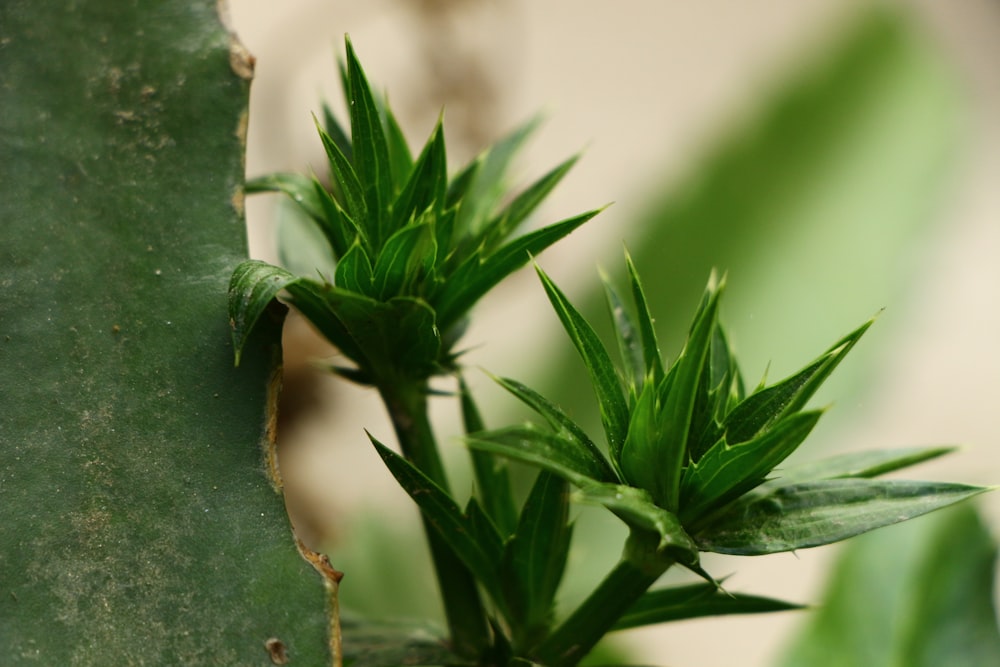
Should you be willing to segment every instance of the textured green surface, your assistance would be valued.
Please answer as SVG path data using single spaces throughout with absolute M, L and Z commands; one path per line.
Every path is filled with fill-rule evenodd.
M 320 575 L 298 554 L 281 497 L 270 484 L 263 447 L 269 377 L 276 362 L 279 318 L 272 318 L 246 350 L 242 367 L 234 370 L 226 311 L 226 288 L 230 271 L 246 254 L 241 207 L 242 137 L 249 83 L 233 71 L 230 37 L 219 23 L 214 2 L 6 1 L 0 8 L 0 288 L 0 662 L 6 665 L 273 665 L 264 643 L 275 637 L 285 645 L 291 664 L 328 665 L 326 593 Z

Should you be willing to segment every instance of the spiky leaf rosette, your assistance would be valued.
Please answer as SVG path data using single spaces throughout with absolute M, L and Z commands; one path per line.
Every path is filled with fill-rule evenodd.
M 597 396 L 606 444 L 607 455 L 559 407 L 518 382 L 499 378 L 500 384 L 544 418 L 549 427 L 528 425 L 472 434 L 469 446 L 538 466 L 568 480 L 578 488 L 580 499 L 606 506 L 635 531 L 655 534 L 658 554 L 667 559 L 696 568 L 698 551 L 752 555 L 819 546 L 923 514 L 987 490 L 965 485 L 878 479 L 871 478 L 948 452 L 948 448 L 853 454 L 799 468 L 777 469 L 806 438 L 822 413 L 806 407 L 811 397 L 872 324 L 870 320 L 847 335 L 802 370 L 773 385 L 761 385 L 748 394 L 718 318 L 718 304 L 725 282 L 712 277 L 693 321 L 685 347 L 670 366 L 662 359 L 639 276 L 631 260 L 627 258 L 635 315 L 610 285 L 606 285 L 622 363 L 617 366 L 591 326 L 539 268 L 539 274 L 552 305 L 588 370 Z
M 373 94 L 349 39 L 342 83 L 351 120 L 349 134 L 327 108 L 317 129 L 328 158 L 332 183 L 328 189 L 317 177 L 283 173 L 256 179 L 246 185 L 249 192 L 275 191 L 287 194 L 322 232 L 328 242 L 336 268 L 332 276 L 301 276 L 260 261 L 246 261 L 235 270 L 230 285 L 230 313 L 237 359 L 248 334 L 268 303 L 279 295 L 297 309 L 354 364 L 344 374 L 366 384 L 401 377 L 420 380 L 454 368 L 455 348 L 468 310 L 495 285 L 540 252 L 597 214 L 594 210 L 513 238 L 514 233 L 572 167 L 576 157 L 566 160 L 512 198 L 505 195 L 506 169 L 537 123 L 530 122 L 488 150 L 449 179 L 443 130 L 440 119 L 419 155 L 414 160 L 390 107 Z

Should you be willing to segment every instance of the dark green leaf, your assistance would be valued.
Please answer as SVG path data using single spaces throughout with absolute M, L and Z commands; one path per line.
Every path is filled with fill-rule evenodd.
M 841 454 L 821 460 L 799 464 L 775 471 L 774 478 L 760 486 L 754 493 L 764 494 L 784 485 L 828 479 L 855 477 L 865 478 L 876 477 L 954 452 L 956 447 L 946 447 L 907 448 L 853 452 Z
M 696 392 L 717 323 L 718 300 L 724 288 L 724 280 L 716 284 L 714 274 L 709 283 L 703 302 L 696 315 L 685 347 L 661 385 L 663 389 L 659 400 L 661 404 L 656 442 L 648 445 L 651 449 L 649 457 L 657 473 L 651 490 L 657 502 L 669 510 L 676 512 L 679 507 L 681 474 L 687 459 L 686 446 L 694 408 Z M 623 464 L 627 452 L 622 451 Z
M 761 613 L 804 609 L 802 605 L 760 596 L 729 593 L 710 583 L 700 583 L 650 591 L 643 595 L 615 625 L 613 631 L 621 630 L 661 623 L 710 616 Z
M 625 257 L 633 299 L 637 310 L 638 327 L 641 334 L 643 357 L 648 380 L 657 385 L 662 381 L 664 375 L 663 362 L 652 317 L 638 273 L 630 255 L 626 252 Z
M 557 406 L 530 388 L 514 380 L 492 376 L 495 381 L 508 391 L 534 410 L 546 420 L 552 428 L 576 441 L 590 452 L 594 461 L 598 463 L 603 469 L 603 475 L 593 477 L 599 481 L 613 482 L 618 481 L 614 471 L 608 466 L 602 453 L 585 432 L 564 412 Z
M 419 295 L 421 283 L 431 278 L 436 257 L 437 249 L 433 226 L 428 222 L 419 222 L 398 230 L 386 241 L 374 265 L 373 286 L 377 299 L 386 300 L 394 296 L 407 295 Z
M 446 279 L 437 297 L 434 301 L 442 328 L 448 328 L 464 315 L 486 293 L 507 276 L 527 263 L 532 255 L 536 255 L 577 228 L 600 212 L 595 210 L 570 218 L 517 238 L 486 257 L 476 255 L 470 256 Z
M 245 185 L 246 193 L 251 194 L 269 192 L 279 192 L 285 194 L 297 204 L 312 218 L 318 220 L 323 217 L 323 208 L 317 198 L 313 184 L 313 178 L 297 173 L 280 172 L 258 177 L 248 180 Z
M 323 103 L 322 108 L 323 126 L 326 132 L 331 138 L 341 152 L 349 161 L 353 161 L 353 151 L 350 137 L 336 117 L 328 104 Z M 342 77 L 343 91 L 346 97 L 348 88 L 345 80 Z M 345 74 L 341 66 L 341 74 Z
M 636 400 L 639 391 L 643 388 L 647 372 L 643 351 L 643 340 L 636 324 L 606 274 L 602 270 L 601 278 L 604 285 L 608 307 L 614 326 L 615 334 L 629 391 L 630 405 Z
M 747 442 L 730 444 L 721 438 L 697 463 L 692 463 L 685 469 L 682 481 L 682 507 L 681 516 L 686 524 L 695 520 L 709 509 L 735 499 L 764 482 L 773 469 L 800 445 L 812 430 L 823 412 L 817 411 L 797 413 L 784 418 L 767 431 Z
M 382 119 L 387 143 L 394 193 L 400 191 L 410 177 L 414 165 L 412 155 L 404 135 L 386 99 L 382 104 Z
M 578 486 L 600 478 L 607 472 L 607 466 L 603 459 L 595 458 L 593 452 L 568 435 L 549 431 L 530 424 L 471 434 L 466 438 L 469 447 L 503 456 L 539 467 L 559 475 Z
M 353 155 L 353 165 L 362 188 L 369 216 L 365 226 L 375 248 L 380 248 L 382 243 L 389 237 L 393 230 L 387 228 L 389 223 L 388 214 L 393 194 L 391 166 L 388 146 L 382 126 L 380 112 L 349 38 L 346 42 Z
M 373 271 L 370 260 L 359 240 L 355 242 L 337 263 L 335 271 L 334 283 L 337 287 L 374 298 L 377 293 L 374 286 Z
M 491 553 L 487 547 L 476 540 L 470 523 L 450 496 L 407 460 L 385 447 L 373 437 L 369 436 L 380 456 L 395 479 L 421 509 L 422 513 L 449 547 L 496 601 L 501 599 L 499 581 L 497 577 L 498 554 Z
M 355 168 L 332 139 L 314 119 L 318 131 L 329 161 L 332 174 L 336 181 L 338 188 L 344 199 L 344 206 L 347 214 L 374 244 L 378 242 L 379 236 L 372 232 L 372 219 L 377 219 L 377 211 L 369 211 L 370 205 L 365 195 L 364 186 Z
M 508 605 L 514 615 L 514 645 L 519 652 L 527 653 L 535 642 L 543 638 L 552 618 L 554 599 L 566 565 L 572 530 L 569 520 L 569 485 L 563 478 L 542 470 L 538 476 L 521 512 L 520 519 L 514 538 L 508 542 L 504 555 L 502 580 Z
M 464 193 L 458 215 L 458 228 L 470 236 L 478 239 L 497 201 L 503 196 L 507 189 L 506 174 L 512 160 L 531 134 L 538 126 L 540 119 L 536 117 L 522 125 L 493 145 L 475 160 L 477 165 L 462 174 L 468 174 L 469 178 L 455 178 L 461 184 L 460 190 L 456 187 L 455 194 L 460 191 Z M 452 192 L 448 192 L 451 199 Z
M 511 482 L 506 459 L 478 449 L 471 449 L 470 454 L 473 466 L 473 470 L 483 508 L 504 537 L 514 534 L 517 524 L 517 512 L 513 497 Z M 485 430 L 482 418 L 463 377 L 459 377 L 463 426 L 467 436 Z
M 809 482 L 778 487 L 765 496 L 756 496 L 731 504 L 694 535 L 701 550 L 740 555 L 757 555 L 813 547 L 836 542 L 878 528 L 910 519 L 983 493 L 987 488 L 945 483 L 914 481 L 889 481 L 858 479 L 840 479 Z
M 618 375 L 606 349 L 591 326 L 574 307 L 543 271 L 539 268 L 538 273 L 550 301 L 589 372 L 598 401 L 602 421 L 607 439 L 612 462 L 617 465 L 629 429 L 629 413 Z
M 335 258 L 341 258 L 355 241 L 360 241 L 367 251 L 371 248 L 366 233 L 342 208 L 340 204 L 318 179 L 313 178 L 313 184 L 317 200 L 322 209 L 323 216 L 319 223 L 321 228 L 333 249 Z
M 446 154 L 442 124 L 439 121 L 417 161 L 416 165 L 408 173 L 409 177 L 393 205 L 393 229 L 400 229 L 414 218 L 433 206 L 437 212 L 443 212 L 447 175 Z
M 547 173 L 513 199 L 495 218 L 488 223 L 483 231 L 483 248 L 487 254 L 518 228 L 521 224 L 541 203 L 569 171 L 579 158 L 575 156 L 568 159 Z

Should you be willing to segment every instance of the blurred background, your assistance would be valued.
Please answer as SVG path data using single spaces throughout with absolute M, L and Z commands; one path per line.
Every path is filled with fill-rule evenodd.
M 849 0 L 665 1 L 530 0 L 229 0 L 232 26 L 257 61 L 252 96 L 246 171 L 251 176 L 282 170 L 324 172 L 326 160 L 309 116 L 326 100 L 342 111 L 336 61 L 348 32 L 373 84 L 387 95 L 414 149 L 427 137 L 443 107 L 452 170 L 510 130 L 541 112 L 545 120 L 517 165 L 526 181 L 580 150 L 584 156 L 537 216 L 545 224 L 609 202 L 616 204 L 540 258 L 540 265 L 596 320 L 602 317 L 597 266 L 621 276 L 623 244 L 634 254 L 670 355 L 675 354 L 711 267 L 730 273 L 722 314 L 750 386 L 765 374 L 775 381 L 809 362 L 845 333 L 884 308 L 875 325 L 817 400 L 833 406 L 796 458 L 812 458 L 844 450 L 956 443 L 964 449 L 907 475 L 991 485 L 1000 482 L 1000 352 L 1000 121 L 1000 3 L 988 0 L 868 2 Z M 294 318 L 286 333 L 287 377 L 280 446 L 290 512 L 305 537 L 348 573 L 341 591 L 345 605 L 372 613 L 437 614 L 433 588 L 421 575 L 420 533 L 410 506 L 365 440 L 363 428 L 389 443 L 392 434 L 375 396 L 316 371 L 313 362 L 333 354 Z M 532 272 L 524 270 L 482 303 L 466 336 L 467 364 L 519 379 L 559 397 L 582 420 L 593 411 L 579 368 Z M 706 667 L 774 665 L 803 616 L 785 615 L 685 622 L 629 633 L 640 662 Z M 711 559 L 708 568 L 736 589 L 807 602 L 819 600 L 837 548 L 749 559 Z M 299 238 L 303 230 L 278 197 L 257 196 L 247 203 L 252 255 L 277 262 L 279 238 Z M 571 565 L 585 584 L 615 560 L 618 540 L 585 538 L 580 528 Z M 509 398 L 475 372 L 469 375 L 489 424 L 521 417 Z M 456 477 L 463 462 L 455 407 L 443 400 L 435 416 Z M 593 535 L 622 530 L 613 522 L 582 509 L 580 520 Z M 994 533 L 1000 524 L 1000 496 L 994 494 L 978 504 Z

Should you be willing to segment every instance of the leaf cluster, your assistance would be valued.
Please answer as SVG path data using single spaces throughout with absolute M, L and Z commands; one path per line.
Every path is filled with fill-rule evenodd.
M 230 312 L 237 355 L 266 305 L 281 294 L 353 363 L 353 368 L 340 369 L 347 377 L 371 385 L 394 378 L 422 379 L 455 369 L 455 347 L 470 308 L 506 276 L 598 213 L 593 211 L 511 238 L 573 165 L 576 157 L 564 161 L 512 198 L 504 200 L 507 168 L 537 123 L 528 123 L 449 177 L 441 118 L 419 154 L 414 157 L 389 106 L 374 94 L 348 38 L 346 64 L 341 67 L 345 101 L 351 117 L 349 133 L 326 106 L 316 128 L 327 155 L 331 180 L 329 188 L 318 177 L 284 172 L 249 181 L 248 192 L 276 191 L 288 195 L 322 232 L 329 245 L 336 268 L 332 276 L 300 277 L 282 268 L 252 259 L 239 265 L 230 282 Z
M 698 551 L 754 555 L 805 548 L 835 542 L 875 528 L 911 518 L 982 492 L 981 488 L 952 484 L 877 480 L 871 478 L 948 452 L 947 448 L 856 454 L 780 471 L 779 465 L 803 443 L 823 412 L 807 408 L 807 402 L 872 324 L 871 320 L 858 327 L 801 370 L 776 383 L 747 391 L 717 314 L 725 282 L 712 276 L 694 318 L 684 348 L 670 365 L 661 354 L 639 276 L 631 260 L 626 257 L 633 310 L 606 281 L 607 298 L 616 333 L 620 362 L 617 366 L 591 326 L 540 268 L 539 273 L 548 297 L 589 372 L 599 406 L 606 447 L 602 449 L 559 407 L 517 381 L 500 378 L 498 383 L 544 418 L 546 425 L 525 424 L 471 435 L 470 447 L 532 464 L 568 480 L 579 489 L 580 500 L 605 506 L 634 530 L 656 535 L 655 557 L 676 561 L 698 571 Z

